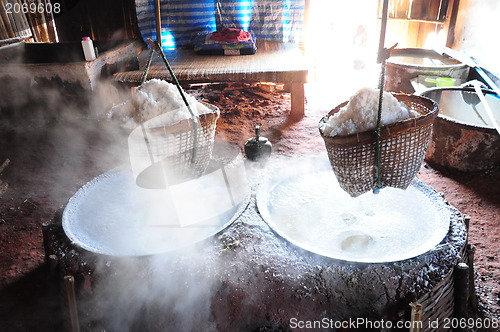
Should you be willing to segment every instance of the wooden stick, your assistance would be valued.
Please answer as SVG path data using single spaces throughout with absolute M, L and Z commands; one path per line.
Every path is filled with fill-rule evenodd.
M 468 232 L 470 224 L 471 217 L 468 215 L 464 215 L 463 218 L 464 223 L 466 227 L 467 232 Z
M 291 120 L 297 121 L 301 119 L 305 116 L 305 104 L 304 106 L 305 95 L 304 84 L 299 82 L 294 82 L 290 84 L 291 105 L 291 109 L 290 116 Z
M 151 48 L 149 51 L 148 60 L 147 60 L 145 68 L 143 74 L 141 78 L 141 84 L 142 84 L 147 80 L 147 76 L 151 65 L 154 53 L 154 48 Z
M 156 39 L 160 46 L 161 46 L 162 35 L 161 28 L 161 7 L 160 0 L 155 0 L 154 5 L 155 14 L 156 30 Z
M 64 277 L 65 287 L 67 295 L 68 305 L 70 316 L 72 328 L 71 332 L 78 332 L 80 331 L 76 299 L 74 285 L 74 277 L 70 275 Z
M 454 317 L 458 318 L 458 319 L 467 317 L 467 307 L 469 288 L 468 284 L 469 266 L 465 263 L 460 263 L 455 267 L 454 274 L 454 297 L 455 301 L 454 310 Z
M 490 106 L 483 93 L 479 82 L 474 80 L 475 81 L 471 81 L 472 84 L 477 95 L 482 103 L 487 114 L 490 120 L 497 131 L 500 135 L 500 122 L 496 120 L 496 119 Z
M 384 59 L 386 57 L 384 48 L 385 46 L 386 29 L 387 25 L 388 5 L 389 0 L 383 0 L 382 14 L 382 18 L 381 25 L 379 41 L 378 54 L 377 63 L 382 63 Z
M 475 246 L 471 244 L 467 244 L 467 263 L 469 267 L 469 302 L 473 310 L 477 310 L 478 304 L 475 288 L 474 271 L 474 266 Z
M 422 304 L 416 303 L 410 303 L 411 308 L 411 317 L 410 332 L 417 332 L 421 331 L 423 325 L 422 320 L 423 307 Z

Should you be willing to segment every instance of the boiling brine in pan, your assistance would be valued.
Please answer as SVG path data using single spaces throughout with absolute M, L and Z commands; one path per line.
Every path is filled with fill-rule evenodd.
M 72 241 L 87 250 L 108 255 L 148 255 L 167 252 L 186 247 L 209 237 L 227 226 L 236 215 L 246 196 L 246 185 L 239 173 L 237 166 L 233 168 L 225 167 L 227 178 L 223 177 L 220 169 L 196 179 L 162 189 L 146 189 L 137 185 L 131 172 L 124 169 L 116 169 L 101 175 L 85 185 L 70 199 L 64 211 L 62 221 L 65 232 Z
M 435 247 L 444 237 L 448 231 L 450 220 L 450 212 L 444 205 L 433 200 L 414 184 L 406 190 L 385 188 L 378 194 L 366 193 L 356 198 L 351 197 L 339 187 L 333 171 L 322 171 L 294 176 L 281 181 L 270 190 L 267 205 L 268 211 L 264 211 L 265 216 L 269 213 L 268 217 L 273 228 L 284 237 L 303 248 L 330 257 L 349 261 L 368 262 L 384 262 L 401 260 L 417 256 Z

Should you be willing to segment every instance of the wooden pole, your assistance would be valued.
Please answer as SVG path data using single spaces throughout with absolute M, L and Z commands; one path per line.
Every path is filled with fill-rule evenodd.
M 421 304 L 417 303 L 411 303 L 410 305 L 412 309 L 411 310 L 411 322 L 409 331 L 412 332 L 420 332 L 423 326 L 422 320 L 423 312 L 423 307 Z
M 388 1 L 390 0 L 384 0 L 382 10 L 382 17 L 380 33 L 379 45 L 378 52 L 378 57 L 377 61 L 378 63 L 382 63 L 385 58 L 386 60 L 385 48 L 384 50 L 385 45 L 386 29 L 387 25 L 388 7 Z
M 305 117 L 305 106 L 304 104 L 305 96 L 304 84 L 299 82 L 294 82 L 290 84 L 291 106 L 290 119 L 294 121 L 298 121 Z
M 162 42 L 161 23 L 161 15 L 160 0 L 155 0 L 154 3 L 155 14 L 156 30 L 156 40 L 161 47 Z
M 451 10 L 450 8 L 449 11 L 449 15 L 447 31 L 446 47 L 452 47 L 454 43 L 455 39 L 455 30 L 458 14 L 458 12 L 460 4 L 460 0 L 452 0 Z
M 459 319 L 467 317 L 467 306 L 469 290 L 469 284 L 468 279 L 469 271 L 469 266 L 465 263 L 460 263 L 455 267 L 454 274 L 454 298 L 455 302 L 454 307 L 454 316 Z
M 471 217 L 469 215 L 464 215 L 463 218 L 464 223 L 466 227 L 467 233 L 469 230 L 470 223 Z
M 475 246 L 471 244 L 467 244 L 467 263 L 469 267 L 469 274 L 468 278 L 469 282 L 469 302 L 473 311 L 477 310 L 478 304 L 475 288 L 474 273 L 474 267 Z
M 73 332 L 80 332 L 79 322 L 77 308 L 75 292 L 74 285 L 74 277 L 70 275 L 64 277 L 65 288 L 67 295 L 68 305 L 70 316 L 72 329 L 70 330 Z

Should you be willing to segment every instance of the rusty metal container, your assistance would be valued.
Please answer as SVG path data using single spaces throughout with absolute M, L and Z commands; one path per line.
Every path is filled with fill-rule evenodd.
M 424 91 L 421 95 L 435 100 L 439 105 L 439 114 L 434 123 L 434 132 L 425 159 L 430 165 L 463 171 L 480 171 L 500 167 L 500 136 L 489 119 L 482 104 L 473 89 L 469 88 L 451 87 L 449 88 L 434 88 Z M 500 97 L 488 90 L 483 90 L 486 100 L 496 117 L 500 119 Z
M 394 49 L 391 53 L 391 57 L 387 60 L 386 67 L 386 76 L 384 89 L 387 91 L 409 93 L 414 93 L 415 89 L 412 85 L 411 81 L 427 77 L 447 77 L 456 79 L 456 85 L 459 85 L 467 80 L 469 73 L 469 67 L 461 62 L 450 57 L 445 54 L 442 55 L 433 50 L 416 48 L 405 48 L 401 49 Z

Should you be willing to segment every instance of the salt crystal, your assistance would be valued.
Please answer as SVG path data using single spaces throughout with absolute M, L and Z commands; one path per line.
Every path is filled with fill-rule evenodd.
M 375 129 L 377 125 L 379 96 L 379 90 L 365 87 L 359 90 L 355 95 L 351 97 L 348 103 L 337 112 L 329 117 L 326 122 L 320 122 L 320 130 L 326 136 L 343 136 Z M 420 115 L 415 111 L 407 108 L 405 104 L 400 102 L 390 93 L 384 91 L 382 101 L 381 126 L 417 117 Z
M 175 85 L 163 80 L 156 79 L 152 79 L 141 84 L 135 92 L 132 98 L 132 103 L 136 109 L 136 113 L 135 120 L 140 123 L 144 122 L 157 116 L 163 114 L 168 114 L 168 123 L 175 123 L 190 118 L 191 115 L 184 102 L 178 89 Z M 210 113 L 210 109 L 196 100 L 194 96 L 184 93 L 185 96 L 192 110 L 195 115 Z

